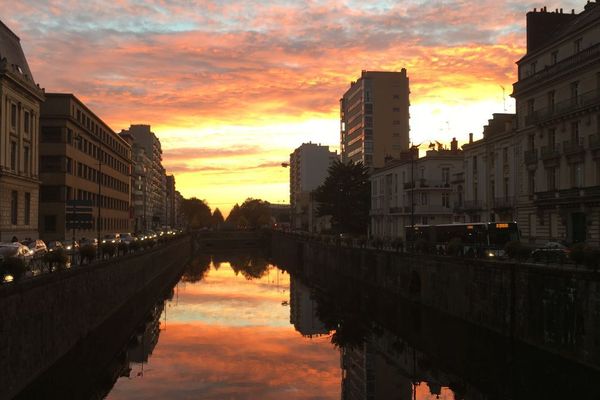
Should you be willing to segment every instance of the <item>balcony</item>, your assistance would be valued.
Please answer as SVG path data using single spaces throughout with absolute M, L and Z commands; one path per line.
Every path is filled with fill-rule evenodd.
M 577 67 L 589 60 L 595 59 L 600 53 L 600 43 L 587 48 L 572 56 L 564 59 L 554 65 L 548 66 L 536 73 L 520 80 L 514 84 L 514 94 L 518 95 L 519 92 L 527 89 L 539 84 L 544 84 L 551 77 L 555 77 L 573 67 Z
M 452 209 L 448 207 L 445 207 L 441 205 L 417 205 L 416 204 L 414 213 L 417 214 L 452 214 Z
M 450 185 L 449 182 L 439 181 L 424 179 L 418 179 L 413 182 L 409 182 L 404 184 L 404 189 L 407 190 L 416 188 L 417 189 L 450 189 Z
M 524 161 L 526 165 L 533 165 L 537 164 L 538 160 L 538 153 L 537 149 L 532 149 L 534 150 L 526 150 L 524 153 Z
M 464 204 L 463 209 L 466 211 L 474 211 L 483 210 L 483 201 L 481 200 L 471 200 L 469 201 L 465 201 Z
M 560 148 L 560 146 L 553 145 L 555 146 L 546 146 L 542 147 L 541 152 L 541 158 L 544 162 L 545 161 L 556 159 L 559 159 L 561 155 Z
M 580 197 L 581 193 L 579 188 L 573 188 L 569 189 L 559 190 L 558 194 L 560 199 L 570 199 Z
M 566 156 L 581 154 L 585 152 L 585 150 L 583 146 L 583 140 L 584 139 L 580 138 L 578 140 L 572 141 L 567 141 L 563 142 L 563 150 Z
M 516 203 L 515 198 L 516 197 L 508 196 L 504 196 L 506 197 L 495 198 L 494 200 L 493 209 L 497 210 L 504 209 L 510 209 L 514 207 Z
M 464 176 L 464 172 L 458 172 L 460 173 L 455 173 L 452 178 L 451 181 L 452 184 L 456 184 L 463 183 L 465 180 Z
M 600 149 L 600 135 L 592 135 L 590 136 L 589 137 L 589 145 L 591 150 L 596 150 Z
M 600 104 L 600 90 L 593 90 L 580 95 L 554 104 L 553 106 L 540 109 L 533 112 L 525 118 L 525 125 L 541 124 L 556 119 L 566 116 L 570 113 L 573 113 Z

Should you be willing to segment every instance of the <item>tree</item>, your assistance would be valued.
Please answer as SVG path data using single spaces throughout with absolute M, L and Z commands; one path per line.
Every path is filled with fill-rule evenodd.
M 269 225 L 271 221 L 270 203 L 259 199 L 248 198 L 244 202 L 240 207 L 241 214 L 247 220 L 248 227 L 256 229 L 262 226 Z
M 218 228 L 224 223 L 224 219 L 222 214 L 218 207 L 213 212 L 212 216 L 211 221 L 212 226 Z
M 212 214 L 210 208 L 205 201 L 195 198 L 191 198 L 189 199 L 184 199 L 182 205 L 182 210 L 186 218 L 188 224 L 191 228 L 196 229 L 210 226 Z
M 330 167 L 328 171 L 329 174 L 324 183 L 315 190 L 314 197 L 318 204 L 317 215 L 322 216 L 331 215 L 332 229 L 337 232 L 360 234 L 365 234 L 368 229 L 370 201 L 370 184 L 368 176 L 368 169 L 361 162 L 357 163 L 350 161 L 346 163 L 336 160 Z

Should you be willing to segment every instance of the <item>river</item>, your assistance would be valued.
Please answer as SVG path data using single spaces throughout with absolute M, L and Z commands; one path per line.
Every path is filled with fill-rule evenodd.
M 600 398 L 595 384 L 600 376 L 596 369 L 563 360 L 439 314 L 365 288 L 328 278 L 324 279 L 274 265 L 258 252 L 247 252 L 195 257 L 171 291 L 160 296 L 150 310 L 131 309 L 113 318 L 22 393 L 20 398 L 133 399 L 388 399 L 392 400 L 475 399 Z

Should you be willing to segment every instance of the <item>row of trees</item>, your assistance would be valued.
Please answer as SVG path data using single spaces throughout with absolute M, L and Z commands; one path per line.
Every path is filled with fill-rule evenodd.
M 217 229 L 222 228 L 236 229 L 234 228 L 254 229 L 271 224 L 271 213 L 268 202 L 258 199 L 247 198 L 241 205 L 236 203 L 225 220 L 221 212 L 218 207 L 212 212 L 206 201 L 195 198 L 191 198 L 183 200 L 182 209 L 190 228 L 194 229 L 207 228 L 211 227 Z

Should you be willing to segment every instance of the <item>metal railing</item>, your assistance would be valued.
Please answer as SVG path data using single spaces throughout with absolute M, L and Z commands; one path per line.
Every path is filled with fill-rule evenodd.
M 576 111 L 600 103 L 600 90 L 593 90 L 554 104 L 553 106 L 544 108 L 534 111 L 529 115 L 525 117 L 525 126 L 547 121 L 567 113 Z
M 560 150 L 560 146 L 556 145 L 552 146 L 546 146 L 542 147 L 541 152 L 541 159 L 544 160 L 561 157 L 560 156 L 561 154 Z

